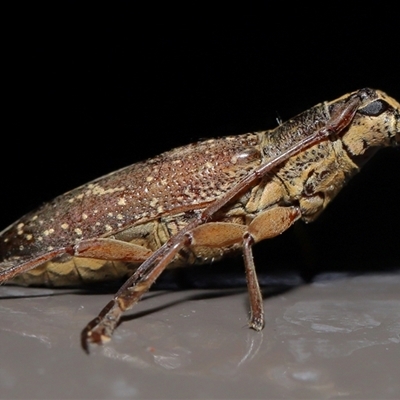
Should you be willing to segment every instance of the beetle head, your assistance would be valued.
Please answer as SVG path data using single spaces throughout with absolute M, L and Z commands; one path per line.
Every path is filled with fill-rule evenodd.
M 400 145 L 400 105 L 398 102 L 381 91 L 369 89 L 364 89 L 366 95 L 362 98 L 362 102 L 356 113 L 352 122 L 344 134 L 342 140 L 349 153 L 354 156 L 362 156 L 372 154 L 379 148 L 396 145 Z

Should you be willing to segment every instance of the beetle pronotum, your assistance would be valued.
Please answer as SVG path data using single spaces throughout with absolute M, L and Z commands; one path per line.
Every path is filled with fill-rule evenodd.
M 251 310 L 249 326 L 260 331 L 264 324 L 263 305 L 252 254 L 252 244 L 279 235 L 299 219 L 309 222 L 316 218 L 350 178 L 379 147 L 400 144 L 400 104 L 381 91 L 362 89 L 330 102 L 321 103 L 271 130 L 213 139 L 177 148 L 146 161 L 137 163 L 100 178 L 60 196 L 18 220 L 0 234 L 0 282 L 10 281 L 15 283 L 29 285 L 68 286 L 127 277 L 126 282 L 102 311 L 82 332 L 82 343 L 87 352 L 89 343 L 101 344 L 109 340 L 122 314 L 137 302 L 167 266 L 209 262 L 235 251 L 243 251 Z

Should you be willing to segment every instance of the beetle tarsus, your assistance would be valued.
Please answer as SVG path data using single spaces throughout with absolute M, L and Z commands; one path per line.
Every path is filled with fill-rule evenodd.
M 81 344 L 86 353 L 89 354 L 89 347 L 91 343 L 101 345 L 106 343 L 111 340 L 112 335 L 120 319 L 122 311 L 119 305 L 115 300 L 111 300 L 103 309 L 98 316 L 90 322 L 83 330 L 81 334 Z
M 261 331 L 264 327 L 264 315 L 262 314 L 256 318 L 251 318 L 249 321 L 249 326 L 250 328 L 255 330 L 256 331 Z

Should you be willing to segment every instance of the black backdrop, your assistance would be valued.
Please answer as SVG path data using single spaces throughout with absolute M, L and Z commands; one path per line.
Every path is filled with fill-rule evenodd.
M 327 3 L 318 8 L 269 3 L 259 6 L 238 7 L 193 3 L 183 6 L 119 2 L 71 2 L 19 5 L 10 13 L 3 58 L 6 108 L 2 134 L 1 181 L 2 193 L 0 221 L 3 228 L 44 201 L 108 172 L 197 139 L 274 128 L 278 117 L 285 120 L 317 103 L 366 86 L 381 89 L 400 100 L 400 74 L 398 13 L 387 7 L 345 7 Z M 344 190 L 315 223 L 296 227 L 278 238 L 258 245 L 255 250 L 258 269 L 278 273 L 288 268 L 308 272 L 335 270 L 364 272 L 399 266 L 400 215 L 399 211 L 400 173 L 400 151 L 391 149 L 382 151 Z M 224 268 L 242 268 L 240 258 L 222 263 Z

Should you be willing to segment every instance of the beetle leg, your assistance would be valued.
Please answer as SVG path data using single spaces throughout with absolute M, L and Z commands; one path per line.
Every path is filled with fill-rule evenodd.
M 201 225 L 195 228 L 190 234 L 192 246 L 217 247 L 223 247 L 242 242 L 247 283 L 249 295 L 250 307 L 250 315 L 249 326 L 258 331 L 262 330 L 264 323 L 264 315 L 262 297 L 256 273 L 252 250 L 252 245 L 259 241 L 277 236 L 287 230 L 301 215 L 300 210 L 296 207 L 286 207 L 276 206 L 262 212 L 247 226 L 238 224 L 221 222 L 212 222 Z
M 243 236 L 243 251 L 250 306 L 250 312 L 249 327 L 257 331 L 263 330 L 264 325 L 264 315 L 262 295 L 260 289 L 256 273 L 252 250 L 252 245 L 259 241 L 277 236 L 287 230 L 301 215 L 300 210 L 296 207 L 282 207 L 278 206 L 267 210 L 258 215 L 250 224 L 247 231 Z
M 286 207 L 280 206 L 276 206 L 262 212 L 253 219 L 248 228 L 248 233 L 252 236 L 254 243 L 277 236 L 285 231 L 297 220 L 302 216 L 299 208 L 295 206 Z
M 54 250 L 37 257 L 33 259 L 28 258 L 25 260 L 17 259 L 0 263 L 0 284 L 15 277 L 16 276 L 37 267 L 50 260 L 57 256 L 61 255 L 65 253 L 65 248 L 59 248 L 61 249 Z
M 155 252 L 144 262 L 120 289 L 113 298 L 103 309 L 98 316 L 88 324 L 82 332 L 81 337 L 82 348 L 89 354 L 89 343 L 102 344 L 110 340 L 113 332 L 117 326 L 122 314 L 126 311 L 133 307 L 148 290 L 157 278 L 172 260 L 181 248 L 187 245 L 188 237 L 178 234 Z
M 243 254 L 245 266 L 246 277 L 249 296 L 250 308 L 250 312 L 249 327 L 257 331 L 261 331 L 264 326 L 264 314 L 262 294 L 260 288 L 256 272 L 252 249 L 252 245 L 254 244 L 254 240 L 250 234 L 246 233 L 243 238 Z
M 96 238 L 92 239 L 83 240 L 74 246 L 74 256 L 78 257 L 95 258 L 104 260 L 121 261 L 136 263 L 145 261 L 153 252 L 153 251 L 145 247 L 131 243 L 113 239 L 105 238 Z
M 199 226 L 190 232 L 190 245 L 194 247 L 199 246 L 211 248 L 221 248 L 230 246 L 236 243 L 240 243 L 244 234 L 247 229 L 247 225 L 225 222 L 211 222 Z

